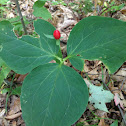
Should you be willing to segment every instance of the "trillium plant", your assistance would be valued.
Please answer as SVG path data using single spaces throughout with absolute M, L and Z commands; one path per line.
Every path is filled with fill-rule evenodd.
M 39 38 L 35 38 L 27 35 L 20 38 L 16 37 L 13 31 L 13 27 L 9 21 L 0 21 L 0 56 L 3 61 L 13 70 L 17 73 L 22 74 L 28 74 L 24 81 L 22 86 L 21 97 L 21 101 L 22 115 L 25 122 L 27 126 L 69 126 L 75 123 L 81 116 L 85 110 L 87 106 L 89 97 L 88 89 L 82 77 L 73 69 L 64 65 L 65 60 L 69 59 L 72 65 L 77 69 L 81 71 L 83 70 L 84 62 L 85 59 L 92 60 L 101 60 L 105 65 L 108 69 L 109 73 L 113 73 L 123 64 L 126 59 L 126 23 L 112 18 L 104 17 L 91 16 L 83 19 L 73 28 L 70 34 L 67 44 L 67 57 L 63 58 L 58 42 L 60 38 L 60 32 L 55 29 L 50 23 L 44 20 L 40 19 L 34 22 L 35 30 L 39 36 Z M 56 60 L 56 63 L 48 63 L 52 60 Z

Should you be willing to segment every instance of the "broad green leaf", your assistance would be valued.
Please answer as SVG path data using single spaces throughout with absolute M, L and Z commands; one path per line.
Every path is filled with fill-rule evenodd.
M 37 17 L 41 17 L 46 20 L 50 19 L 51 17 L 51 15 L 49 11 L 44 7 L 45 1 L 36 1 L 33 6 L 34 11 L 33 14 Z
M 70 68 L 66 66 L 61 66 L 55 63 L 47 63 L 49 64 L 42 65 L 34 69 L 25 79 L 22 87 L 21 100 L 21 104 L 23 116 L 23 118 L 26 124 L 26 126 L 69 126 L 76 122 L 83 113 L 88 103 L 88 89 L 85 83 L 79 74 L 71 68 Z
M 118 120 L 116 120 L 109 126 L 118 126 Z
M 47 38 L 51 39 L 55 39 L 53 35 L 48 35 L 44 34 Z
M 22 74 L 24 74 L 31 71 L 34 68 L 42 64 L 48 63 L 49 61 L 53 60 L 55 56 L 58 52 L 60 47 L 56 46 L 56 41 L 54 40 L 49 39 L 44 36 L 44 33 L 47 34 L 47 31 L 43 29 L 49 29 L 48 33 L 51 34 L 53 34 L 53 32 L 55 29 L 51 24 L 41 19 L 37 21 L 35 23 L 35 28 L 40 30 L 41 36 L 40 38 L 34 38 L 30 36 L 23 36 L 22 38 L 18 39 L 13 32 L 13 26 L 7 21 L 1 21 L 0 24 L 0 44 L 1 50 L 0 55 L 7 65 L 16 72 Z M 46 48 L 45 45 L 48 45 Z M 37 28 L 40 27 L 41 29 Z
M 3 65 L 4 61 L 0 58 L 0 67 Z
M 57 53 L 59 50 L 59 46 L 56 45 L 56 40 L 55 39 L 51 39 L 45 36 L 45 35 L 49 34 L 47 35 L 53 35 L 53 33 L 55 29 L 55 27 L 48 22 L 40 19 L 38 19 L 38 20 L 34 22 L 35 31 L 40 35 L 41 44 L 42 48 L 48 52 L 52 53 L 57 54 Z
M 74 57 L 70 58 L 70 61 L 73 66 L 77 69 L 81 71 L 83 70 L 84 66 L 84 60 L 79 56 Z
M 113 96 L 114 97 L 112 93 L 109 91 L 103 89 L 103 86 L 96 86 L 92 84 L 89 86 L 89 91 L 91 95 L 89 98 L 90 103 L 94 103 L 94 107 L 97 109 L 103 110 L 104 111 L 109 112 L 107 109 L 106 105 L 104 104 L 112 101 L 110 100 L 113 100 Z
M 92 60 L 101 60 L 106 66 L 109 69 L 110 73 L 114 73 L 126 60 L 126 33 L 126 22 L 121 21 L 111 18 L 105 17 L 91 16 L 93 17 L 89 17 L 85 18 L 78 23 L 73 29 L 70 34 L 68 41 L 67 51 L 68 55 L 69 56 L 73 57 L 79 54 L 80 55 L 85 59 Z

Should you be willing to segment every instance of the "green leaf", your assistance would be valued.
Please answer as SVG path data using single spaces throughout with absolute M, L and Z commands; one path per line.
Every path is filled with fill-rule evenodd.
M 84 66 L 84 60 L 81 58 L 83 57 L 77 56 L 75 57 L 70 58 L 70 61 L 73 66 L 77 69 L 81 71 L 83 70 Z
M 8 75 L 11 69 L 6 65 L 6 63 L 0 58 L 0 68 L 1 68 L 1 71 L 0 71 L 0 88 L 4 80 L 7 76 Z M 2 67 L 2 68 L 1 68 Z
M 118 126 L 118 120 L 116 120 L 109 126 Z
M 79 54 L 81 56 L 85 59 L 92 60 L 101 60 L 106 66 L 109 69 L 110 73 L 114 73 L 126 60 L 126 33 L 126 22 L 121 21 L 114 19 L 106 17 L 91 16 L 93 17 L 89 17 L 85 18 L 78 23 L 73 29 L 70 34 L 68 41 L 67 51 L 68 55 L 69 56 L 73 57 Z
M 60 47 L 56 46 L 56 41 L 54 40 L 49 39 L 43 35 L 49 33 L 49 34 L 53 34 L 53 32 L 55 29 L 51 24 L 43 20 L 39 19 L 39 20 L 35 22 L 35 28 L 39 30 L 35 30 L 39 33 L 40 36 L 41 34 L 40 38 L 34 38 L 30 36 L 23 36 L 22 38 L 18 39 L 13 32 L 13 26 L 7 21 L 1 21 L 0 24 L 0 46 L 2 47 L 1 50 L 0 54 L 1 58 L 5 61 L 8 66 L 16 72 L 22 74 L 24 74 L 31 71 L 34 68 L 42 64 L 48 63 L 49 61 L 53 60 L 55 56 L 58 52 Z
M 5 88 L 3 89 L 2 89 L 0 93 L 3 94 L 4 94 L 10 91 L 10 88 Z
M 4 63 L 4 62 L 0 57 L 0 68 Z
M 0 7 L 0 10 L 5 11 L 5 7 Z
M 55 39 L 53 35 L 44 34 L 47 38 L 51 39 Z
M 41 17 L 46 20 L 50 19 L 51 17 L 51 15 L 49 11 L 44 7 L 45 1 L 36 1 L 33 6 L 34 11 L 33 14 L 37 17 Z
M 0 3 L 2 5 L 6 5 L 9 0 L 1 0 Z
M 48 52 L 53 53 L 55 56 L 59 50 L 59 46 L 56 45 L 56 39 L 51 39 L 46 37 L 45 35 L 49 34 L 47 35 L 53 35 L 53 33 L 55 29 L 55 27 L 48 22 L 40 19 L 38 19 L 38 20 L 34 22 L 35 31 L 40 35 L 41 44 L 42 48 Z
M 77 121 L 81 116 L 86 108 L 86 107 L 88 103 L 88 89 L 85 83 L 79 74 L 71 68 L 70 68 L 66 66 L 61 66 L 55 63 L 47 63 L 49 64 L 42 65 L 34 69 L 25 79 L 22 87 L 21 100 L 21 104 L 23 116 L 23 118 L 27 126 L 69 126 Z
M 109 112 L 107 109 L 106 105 L 104 104 L 112 101 L 110 100 L 113 100 L 113 96 L 114 97 L 112 93 L 109 91 L 103 89 L 103 86 L 96 86 L 92 84 L 91 84 L 89 88 L 89 91 L 91 95 L 89 98 L 89 100 L 91 103 L 95 103 L 94 106 L 97 110 L 98 109 L 108 112 Z
M 0 72 L 0 86 L 1 86 L 4 80 L 7 76 L 11 70 L 5 63 L 2 65 L 2 70 Z
M 21 86 L 18 86 L 12 90 L 11 95 L 19 95 L 20 97 L 21 93 Z

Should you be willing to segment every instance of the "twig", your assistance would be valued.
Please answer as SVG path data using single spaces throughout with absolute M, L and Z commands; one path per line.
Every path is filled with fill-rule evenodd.
M 122 83 L 120 87 L 120 89 L 117 89 L 111 90 L 112 92 L 117 90 L 121 91 L 123 88 L 124 82 L 126 81 L 126 77 L 122 82 Z
M 125 125 L 126 125 L 126 120 L 125 120 L 123 112 L 119 104 L 117 105 L 120 111 L 122 117 Z
M 20 8 L 18 0 L 15 0 L 15 1 L 17 8 L 20 18 L 24 31 L 24 32 L 26 36 L 27 32 L 23 18 Z

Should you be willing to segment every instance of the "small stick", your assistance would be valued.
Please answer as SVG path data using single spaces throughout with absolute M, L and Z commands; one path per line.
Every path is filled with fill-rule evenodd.
M 20 8 L 18 0 L 15 0 L 15 1 L 17 8 L 20 18 L 24 31 L 24 32 L 26 36 L 27 32 L 23 18 Z

